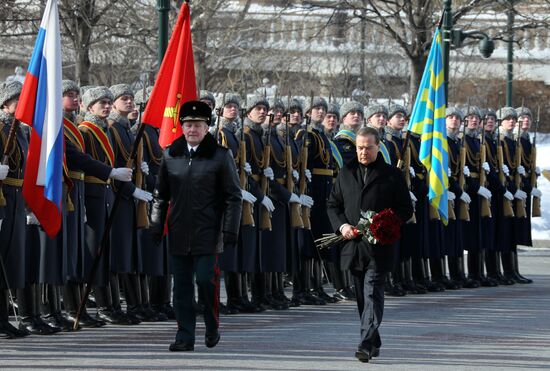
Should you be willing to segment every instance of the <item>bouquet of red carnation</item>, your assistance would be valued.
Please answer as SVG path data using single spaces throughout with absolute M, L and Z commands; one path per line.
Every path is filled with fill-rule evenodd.
M 397 216 L 393 210 L 388 208 L 378 213 L 371 210 L 365 212 L 361 211 L 361 217 L 357 225 L 354 229 L 355 236 L 361 235 L 363 240 L 368 243 L 374 245 L 376 244 L 387 245 L 395 243 L 400 237 L 400 228 L 402 224 L 402 220 Z M 329 234 L 325 234 L 320 238 L 314 241 L 319 248 L 325 248 L 330 247 L 345 240 L 342 235 L 333 233 Z

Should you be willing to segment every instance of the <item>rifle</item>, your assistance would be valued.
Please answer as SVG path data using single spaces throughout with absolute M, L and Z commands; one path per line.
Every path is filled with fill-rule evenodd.
M 306 125 L 302 139 L 302 143 L 300 155 L 300 177 L 299 190 L 300 194 L 306 194 L 307 188 L 307 180 L 305 174 L 307 168 L 308 158 L 308 148 L 307 144 L 308 138 L 308 131 L 311 124 L 311 115 L 306 117 Z M 304 229 L 311 230 L 310 213 L 310 208 L 302 205 L 302 217 Z M 313 91 L 310 98 L 310 106 L 312 106 L 314 98 Z
M 216 110 L 217 118 L 216 128 L 215 135 L 216 143 L 219 143 L 219 138 L 221 127 L 221 123 L 223 116 L 223 111 L 226 97 L 226 93 L 224 93 L 222 99 L 222 103 L 220 107 Z
M 502 186 L 506 187 L 507 180 L 503 170 L 504 161 L 503 152 L 500 135 L 500 128 L 501 120 L 497 118 L 497 135 L 498 139 L 497 152 L 497 161 L 499 168 L 499 180 Z M 503 197 L 503 213 L 504 217 L 514 217 L 514 213 L 512 205 L 512 201 L 511 201 Z
M 518 169 L 522 164 L 522 158 L 523 152 L 521 142 L 521 123 L 517 122 L 518 128 L 517 136 L 516 141 L 516 148 L 515 159 L 516 169 L 514 177 L 514 181 L 516 189 L 520 190 L 522 183 L 521 175 L 519 174 Z M 516 203 L 515 213 L 516 217 L 521 218 L 526 218 L 526 209 L 525 200 L 518 200 Z M 524 106 L 522 99 L 522 110 Z
M 245 169 L 246 161 L 246 144 L 244 126 L 242 124 L 240 136 L 239 155 L 239 173 L 240 185 L 241 189 L 248 190 L 248 176 Z M 250 226 L 254 227 L 255 225 L 253 214 L 253 205 L 247 202 L 243 201 L 242 208 L 242 217 L 241 224 L 244 226 Z M 246 114 L 246 109 L 241 109 L 241 121 L 243 124 Z
M 137 228 L 149 228 L 148 206 L 148 202 L 139 200 L 137 203 L 136 212 L 136 220 Z M 146 95 L 146 83 L 144 80 L 143 87 L 143 102 L 139 104 L 139 118 L 137 122 L 138 128 L 143 125 L 141 121 L 143 113 L 145 107 Z M 136 168 L 135 184 L 137 188 L 144 188 L 145 182 L 142 171 L 140 166 Z M 137 152 L 137 157 L 136 162 L 139 164 L 143 161 L 143 145 L 139 145 Z
M 485 125 L 486 121 L 484 118 L 482 125 L 482 132 L 480 142 L 480 156 L 478 164 L 480 177 L 480 185 L 484 187 L 486 186 L 486 171 L 482 168 L 482 164 L 486 162 L 486 157 L 487 151 L 486 153 L 485 130 Z M 481 197 L 480 204 L 480 213 L 481 217 L 487 217 L 492 218 L 490 203 L 490 199 L 484 198 L 486 197 Z
M 540 104 L 537 110 L 537 118 L 535 124 L 535 128 L 530 162 L 531 166 L 531 184 L 533 188 L 537 188 L 537 175 L 535 170 L 536 168 L 536 142 L 539 122 L 540 120 Z M 532 206 L 532 217 L 541 217 L 541 201 L 540 197 L 533 197 Z
M 285 125 L 286 129 L 286 145 L 285 149 L 286 171 L 286 187 L 289 192 L 294 193 L 294 188 L 295 186 L 293 176 L 292 150 L 291 148 L 289 128 L 290 115 L 288 112 L 286 115 L 286 121 Z M 303 221 L 301 215 L 301 205 L 297 203 L 289 203 L 290 210 L 291 228 L 303 228 L 304 226 Z
M 411 190 L 411 180 L 410 176 L 411 156 L 411 150 L 409 146 L 410 136 L 410 132 L 406 130 L 404 142 L 400 152 L 400 157 L 397 163 L 397 168 L 401 169 L 405 178 L 408 189 Z M 416 217 L 413 211 L 412 217 L 408 220 L 406 224 L 416 224 Z M 413 207 L 415 210 L 415 205 L 413 202 Z
M 271 142 L 270 144 L 272 128 L 271 128 L 273 121 L 274 115 L 270 113 L 268 123 L 268 129 L 266 137 L 266 141 L 264 147 L 263 160 L 264 166 L 264 170 L 270 166 L 271 150 Z M 260 230 L 265 230 L 272 231 L 271 217 L 271 213 L 266 209 L 268 208 L 262 207 L 260 215 Z M 261 189 L 264 195 L 267 195 L 269 191 L 269 180 L 264 174 L 261 180 Z
M 464 192 L 465 181 L 464 168 L 466 165 L 466 149 L 465 144 L 466 132 L 467 118 L 469 115 L 470 102 L 468 98 L 468 104 L 466 114 L 464 119 L 462 123 L 463 128 L 462 133 L 460 153 L 459 164 L 459 175 L 458 184 L 462 191 Z M 469 204 L 460 200 L 459 203 L 459 220 L 470 221 L 469 208 Z

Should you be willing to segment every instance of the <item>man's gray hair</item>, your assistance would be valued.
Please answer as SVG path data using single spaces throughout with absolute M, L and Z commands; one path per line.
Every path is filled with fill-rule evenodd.
M 362 127 L 357 131 L 356 136 L 370 136 L 370 135 L 374 136 L 375 140 L 375 143 L 378 144 L 380 143 L 380 139 L 379 132 L 378 130 L 370 127 Z

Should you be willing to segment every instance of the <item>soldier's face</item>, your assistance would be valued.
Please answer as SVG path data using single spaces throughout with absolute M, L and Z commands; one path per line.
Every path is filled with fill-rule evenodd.
M 387 123 L 387 119 L 385 114 L 383 113 L 376 113 L 370 117 L 368 121 L 374 128 L 380 129 L 386 125 Z
M 101 99 L 97 101 L 96 102 L 88 108 L 89 112 L 103 119 L 106 119 L 109 115 L 111 111 L 112 103 L 110 99 Z
M 514 129 L 516 122 L 516 118 L 510 117 L 507 118 L 502 120 L 501 125 L 504 130 L 509 131 Z
M 204 138 L 208 131 L 208 126 L 205 120 L 191 120 L 183 122 L 183 133 L 185 137 L 188 144 L 192 146 L 195 146 L 200 144 Z
M 326 111 L 324 107 L 323 106 L 319 106 L 317 107 L 313 107 L 311 110 L 311 120 L 314 122 L 321 122 L 323 121 L 326 114 Z
M 356 137 L 356 151 L 359 162 L 364 165 L 367 165 L 375 161 L 377 157 L 380 148 L 379 144 L 376 144 L 376 140 L 374 135 L 360 135 Z
M 264 122 L 266 118 L 267 114 L 267 109 L 265 106 L 261 105 L 256 105 L 258 106 L 253 107 L 247 115 L 249 119 L 253 122 L 257 124 L 260 124 Z
M 237 105 L 233 103 L 229 103 L 224 106 L 223 113 L 223 117 L 228 120 L 232 121 L 236 118 L 239 112 L 239 109 Z
M 447 129 L 454 131 L 456 131 L 459 129 L 460 125 L 460 118 L 456 115 L 450 115 L 446 117 L 446 125 Z
M 302 122 L 302 115 L 300 111 L 295 109 L 294 109 L 290 111 L 290 119 L 289 124 L 294 125 L 298 124 Z
M 388 126 L 395 130 L 402 130 L 406 122 L 404 113 L 398 112 L 391 117 L 388 122 Z
M 63 96 L 62 100 L 63 110 L 67 112 L 72 112 L 76 111 L 79 107 L 79 95 L 77 92 L 73 91 L 67 91 Z
M 530 116 L 524 115 L 519 118 L 519 122 L 521 123 L 521 130 L 524 131 L 530 130 L 529 129 L 531 125 L 531 120 Z
M 494 130 L 496 122 L 495 118 L 492 116 L 487 116 L 485 119 L 485 131 L 490 132 L 491 132 Z
M 361 124 L 363 121 L 363 115 L 361 112 L 357 111 L 352 111 L 354 112 L 349 112 L 343 119 L 343 124 L 354 129 L 358 129 Z
M 479 127 L 479 123 L 480 121 L 478 116 L 476 115 L 469 115 L 467 118 L 467 128 L 470 129 L 476 129 Z
M 207 104 L 210 108 L 212 110 L 214 110 L 214 104 L 211 100 L 207 99 L 201 99 L 200 101 Z
M 336 115 L 331 113 L 327 113 L 323 122 L 323 125 L 327 131 L 333 131 L 335 128 L 337 123 L 337 119 Z
M 271 110 L 270 109 L 269 113 L 274 115 L 272 126 L 274 126 L 282 122 L 283 112 L 280 108 L 276 108 Z
M 5 103 L 4 102 L 3 111 L 10 114 L 15 114 L 16 108 L 17 108 L 18 100 L 20 98 L 15 98 L 10 100 Z
M 132 96 L 128 95 L 122 95 L 115 100 L 113 104 L 113 108 L 122 115 L 127 115 L 134 110 L 135 106 L 134 105 L 134 100 Z

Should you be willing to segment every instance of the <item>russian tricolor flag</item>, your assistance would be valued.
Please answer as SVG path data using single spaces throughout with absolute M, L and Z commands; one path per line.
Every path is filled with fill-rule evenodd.
M 26 76 L 15 115 L 18 120 L 32 126 L 31 136 L 23 186 L 23 195 L 28 205 L 40 222 L 48 236 L 52 238 L 57 234 L 61 226 L 62 194 L 62 184 L 64 153 L 62 91 L 61 47 L 60 38 L 59 18 L 57 0 L 48 0 Z

